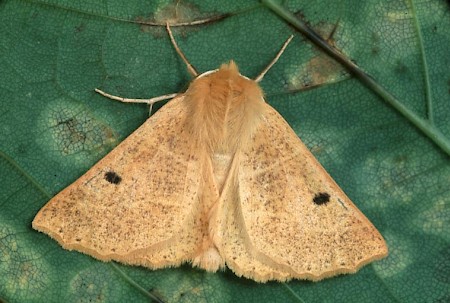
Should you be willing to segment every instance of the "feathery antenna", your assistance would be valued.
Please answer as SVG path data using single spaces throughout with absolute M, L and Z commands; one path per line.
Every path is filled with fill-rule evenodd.
M 192 76 L 197 77 L 199 74 L 196 70 L 189 62 L 177 44 L 172 33 L 168 22 L 166 22 L 166 28 L 168 33 L 170 37 L 170 39 L 175 49 L 179 56 L 180 56 L 187 66 L 188 71 Z
M 263 78 L 264 76 L 270 69 L 278 60 L 286 48 L 289 43 L 290 43 L 294 36 L 292 34 L 285 42 L 280 50 L 274 58 L 267 66 L 254 80 L 256 82 L 260 82 Z

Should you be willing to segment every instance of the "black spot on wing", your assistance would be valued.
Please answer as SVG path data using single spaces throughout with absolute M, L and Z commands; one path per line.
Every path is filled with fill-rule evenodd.
M 118 174 L 113 171 L 110 171 L 106 172 L 104 177 L 106 181 L 107 181 L 112 184 L 114 184 L 116 185 L 120 183 L 122 179 Z
M 313 202 L 318 205 L 323 205 L 329 202 L 330 200 L 330 196 L 329 194 L 325 192 L 323 192 L 315 194 L 314 199 L 313 197 Z

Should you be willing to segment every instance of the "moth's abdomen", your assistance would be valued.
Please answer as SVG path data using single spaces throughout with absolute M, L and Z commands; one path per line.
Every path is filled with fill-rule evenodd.
M 188 106 L 191 131 L 193 133 L 198 144 L 205 145 L 213 152 L 226 152 L 234 153 L 238 147 L 248 143 L 254 130 L 258 125 L 264 110 L 264 105 L 263 92 L 256 82 L 240 75 L 237 66 L 232 60 L 229 64 L 222 65 L 219 70 L 198 78 L 190 85 L 185 97 L 186 106 Z

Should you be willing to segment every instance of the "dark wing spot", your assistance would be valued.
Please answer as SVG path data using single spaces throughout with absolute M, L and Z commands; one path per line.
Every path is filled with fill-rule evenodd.
M 104 178 L 105 176 L 105 180 L 112 184 L 116 184 L 116 185 L 120 183 L 122 179 L 118 174 L 113 171 L 108 171 L 110 172 L 106 172 Z
M 330 200 L 330 195 L 328 193 L 324 192 L 320 193 L 315 194 L 314 199 L 313 197 L 313 202 L 318 205 L 322 205 L 328 203 Z

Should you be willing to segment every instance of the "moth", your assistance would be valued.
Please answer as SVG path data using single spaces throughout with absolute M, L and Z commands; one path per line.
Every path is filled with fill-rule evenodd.
M 49 235 L 64 248 L 81 252 L 103 261 L 114 261 L 156 269 L 177 266 L 186 262 L 212 273 L 228 267 L 236 274 L 259 282 L 304 279 L 316 281 L 340 274 L 355 272 L 364 265 L 387 256 L 387 245 L 378 231 L 336 184 L 278 112 L 267 103 L 258 82 L 279 57 L 287 45 L 288 40 L 276 57 L 255 81 L 240 74 L 233 60 L 217 69 L 199 75 L 184 57 L 167 25 L 170 37 L 177 51 L 196 77 L 185 92 L 177 95 L 152 116 L 125 140 L 81 177 L 50 200 L 37 214 L 32 224 L 33 228 Z M 127 103 L 134 100 L 103 94 Z

